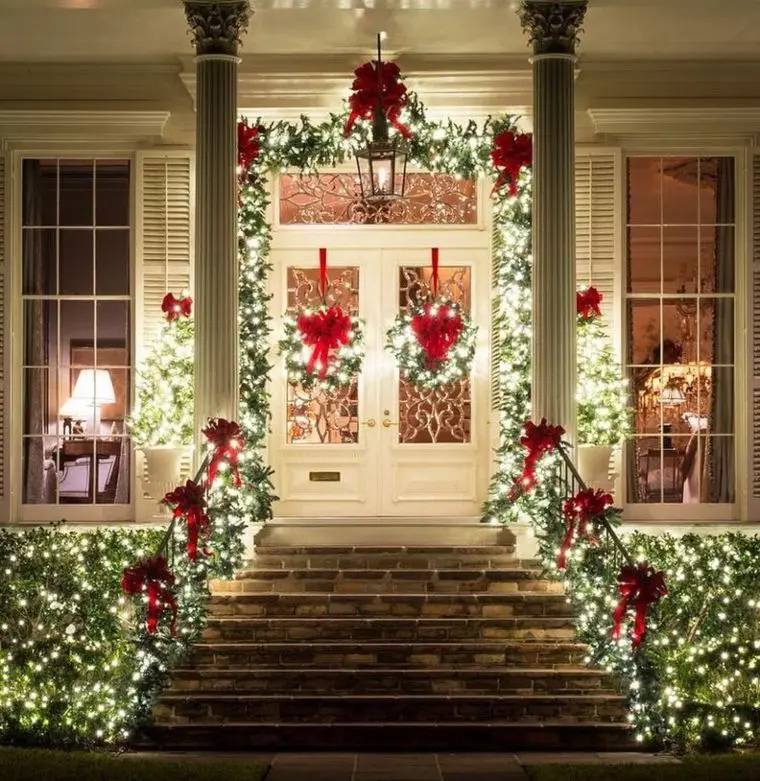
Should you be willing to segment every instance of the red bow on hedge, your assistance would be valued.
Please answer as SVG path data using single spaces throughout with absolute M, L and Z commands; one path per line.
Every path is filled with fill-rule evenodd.
M 229 466 L 233 479 L 233 484 L 238 488 L 241 484 L 241 479 L 238 468 L 238 458 L 244 447 L 244 435 L 238 423 L 221 418 L 210 419 L 207 425 L 202 431 L 208 441 L 213 445 L 214 449 L 210 458 L 208 470 L 208 486 L 213 485 L 215 479 L 221 463 L 226 461 Z
M 184 486 L 179 486 L 171 492 L 166 494 L 163 501 L 167 504 L 172 506 L 174 519 L 185 518 L 187 523 L 187 550 L 188 558 L 192 561 L 196 561 L 198 556 L 198 545 L 200 537 L 207 538 L 211 530 L 210 520 L 206 512 L 207 506 L 204 487 L 191 480 L 187 480 Z M 212 555 L 204 546 L 203 553 L 208 556 Z
M 632 645 L 634 649 L 638 648 L 646 633 L 646 616 L 648 607 L 668 593 L 662 572 L 655 572 L 645 561 L 633 566 L 629 565 L 623 566 L 618 577 L 619 588 L 621 596 L 620 600 L 613 614 L 614 625 L 612 632 L 613 639 L 619 639 L 622 628 L 622 621 L 632 604 L 635 610 L 635 617 L 632 635 Z
M 536 483 L 535 470 L 538 461 L 546 454 L 551 452 L 558 446 L 565 431 L 561 426 L 551 426 L 544 417 L 538 425 L 529 420 L 524 424 L 523 433 L 519 441 L 528 451 L 524 458 L 522 473 L 512 491 L 509 498 L 514 499 L 522 493 L 526 493 L 533 489 Z
M 596 518 L 603 517 L 608 507 L 612 505 L 613 500 L 612 496 L 601 489 L 596 490 L 588 488 L 580 491 L 573 497 L 566 500 L 563 505 L 563 511 L 566 521 L 566 531 L 557 560 L 557 569 L 564 570 L 567 566 L 567 553 L 572 545 L 575 538 L 584 539 L 594 545 L 598 545 L 598 540 L 588 528 L 588 524 Z
M 184 296 L 177 298 L 171 293 L 167 293 L 163 298 L 161 306 L 162 311 L 166 315 L 166 319 L 170 322 L 181 317 L 189 317 L 192 312 L 192 298 L 188 296 Z
M 335 305 L 312 314 L 298 316 L 297 325 L 303 343 L 313 349 L 306 368 L 311 375 L 319 364 L 319 378 L 324 379 L 327 374 L 331 351 L 348 344 L 351 331 L 351 318 L 349 314 L 344 313 L 340 306 Z
M 375 62 L 366 62 L 354 71 L 355 78 L 351 88 L 353 92 L 349 98 L 350 113 L 344 129 L 344 135 L 348 136 L 358 119 L 371 120 L 379 100 L 390 123 L 407 139 L 411 136 L 410 129 L 399 121 L 399 117 L 407 101 L 406 86 L 400 82 L 400 71 L 396 63 L 381 62 L 380 83 L 378 83 L 378 74 Z
M 507 183 L 509 195 L 513 197 L 517 195 L 517 185 L 521 169 L 532 166 L 532 138 L 530 134 L 518 134 L 506 129 L 494 137 L 491 158 L 492 162 L 498 173 L 498 177 L 494 187 L 495 192 Z
M 244 178 L 252 163 L 257 159 L 261 149 L 261 143 L 260 128 L 256 126 L 251 127 L 244 122 L 238 122 L 237 129 L 238 165 L 241 170 L 240 177 Z
M 601 312 L 600 305 L 602 300 L 602 296 L 596 288 L 592 286 L 583 291 L 576 292 L 576 304 L 577 314 L 583 321 L 590 321 L 601 316 Z
M 428 368 L 433 369 L 447 360 L 449 351 L 459 338 L 464 326 L 460 315 L 455 311 L 444 305 L 437 305 L 426 302 L 423 313 L 417 313 L 412 317 L 411 328 L 418 342 L 426 354 L 426 363 Z
M 121 582 L 122 591 L 129 596 L 136 596 L 142 593 L 144 588 L 147 592 L 148 602 L 146 623 L 148 632 L 152 635 L 157 632 L 160 615 L 167 608 L 172 610 L 171 633 L 172 637 L 176 637 L 177 604 L 171 588 L 174 584 L 174 574 L 169 570 L 165 556 L 155 556 L 141 560 L 123 571 Z

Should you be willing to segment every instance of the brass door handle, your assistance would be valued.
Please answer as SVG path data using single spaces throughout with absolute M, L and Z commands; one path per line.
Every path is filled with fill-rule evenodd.
M 388 428 L 392 426 L 397 424 L 389 419 L 390 418 L 386 418 L 382 421 L 383 427 Z
M 366 425 L 367 427 L 372 428 L 376 426 L 376 420 L 371 418 L 369 419 L 361 422 L 362 425 Z

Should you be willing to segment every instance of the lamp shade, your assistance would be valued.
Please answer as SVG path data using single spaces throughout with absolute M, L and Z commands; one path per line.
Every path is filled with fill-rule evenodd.
M 668 406 L 676 406 L 685 403 L 686 399 L 682 390 L 677 387 L 665 387 L 662 391 L 659 400 L 661 404 Z
M 77 419 L 88 417 L 92 405 L 85 402 L 72 396 L 68 398 L 60 408 L 59 413 L 61 417 Z
M 82 369 L 79 374 L 71 398 L 75 401 L 90 406 L 100 406 L 106 404 L 112 404 L 116 401 L 114 388 L 109 371 L 104 369 Z

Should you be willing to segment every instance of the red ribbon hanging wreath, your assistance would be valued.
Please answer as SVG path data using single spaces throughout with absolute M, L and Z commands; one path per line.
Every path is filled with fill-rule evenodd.
M 524 424 L 523 433 L 519 442 L 526 448 L 527 452 L 524 458 L 521 474 L 511 492 L 510 497 L 513 501 L 522 493 L 527 493 L 535 487 L 536 483 L 535 471 L 537 463 L 545 455 L 553 451 L 560 444 L 561 438 L 565 431 L 561 426 L 553 426 L 548 424 L 544 417 L 538 425 L 529 420 Z
M 532 167 L 532 138 L 530 134 L 518 134 L 506 129 L 494 137 L 491 158 L 492 162 L 498 173 L 498 177 L 494 186 L 494 191 L 501 189 L 504 185 L 508 185 L 508 194 L 512 197 L 517 196 L 517 187 L 520 173 L 522 169 Z
M 314 313 L 300 315 L 297 321 L 297 327 L 304 345 L 313 348 L 305 370 L 311 375 L 319 367 L 319 379 L 323 380 L 327 375 L 333 352 L 349 343 L 352 325 L 350 315 L 344 312 L 338 304 Z M 324 302 L 327 289 L 327 258 L 326 249 L 322 248 L 319 250 L 320 260 L 319 292 Z
M 584 321 L 591 321 L 601 316 L 601 311 L 600 306 L 603 296 L 595 287 L 591 286 L 585 290 L 576 292 L 576 303 L 577 315 Z
M 589 523 L 596 519 L 604 516 L 606 509 L 612 505 L 613 499 L 611 495 L 600 489 L 593 489 L 589 488 L 580 491 L 574 496 L 566 500 L 563 505 L 563 511 L 566 521 L 566 531 L 557 560 L 557 569 L 564 570 L 567 566 L 567 554 L 575 539 L 584 539 L 592 545 L 598 545 L 598 540 L 588 527 Z
M 175 519 L 185 518 L 187 525 L 187 551 L 188 557 L 192 562 L 198 559 L 199 542 L 200 537 L 204 539 L 203 555 L 208 556 L 212 555 L 205 547 L 205 541 L 211 532 L 211 523 L 206 511 L 207 506 L 204 486 L 196 483 L 192 480 L 187 480 L 184 486 L 179 486 L 165 495 L 163 502 L 173 507 L 173 515 Z
M 425 303 L 422 311 L 412 316 L 411 327 L 417 341 L 424 351 L 427 368 L 433 370 L 446 361 L 450 350 L 458 340 L 464 328 L 464 324 L 461 317 L 457 311 L 443 304 L 436 303 L 439 285 L 439 249 L 434 247 L 431 251 L 432 264 L 431 289 L 433 301 Z
M 177 604 L 171 588 L 174 584 L 174 574 L 169 570 L 167 562 L 164 556 L 154 556 L 140 561 L 124 570 L 121 580 L 122 591 L 129 596 L 137 596 L 146 590 L 148 599 L 146 624 L 148 632 L 152 635 L 157 632 L 159 620 L 162 612 L 168 608 L 172 611 L 172 618 L 170 630 L 172 637 L 176 637 Z
M 238 460 L 244 446 L 244 436 L 241 428 L 237 422 L 219 418 L 209 420 L 208 424 L 202 431 L 208 442 L 212 444 L 214 449 L 210 457 L 208 471 L 208 485 L 212 486 L 222 463 L 227 462 L 233 479 L 233 485 L 238 488 L 241 484 L 241 479 L 238 467 Z
M 175 297 L 172 293 L 167 293 L 162 300 L 161 308 L 166 317 L 167 321 L 171 322 L 182 317 L 189 317 L 192 313 L 192 298 L 188 296 Z
M 639 563 L 635 566 L 627 565 L 623 566 L 618 576 L 619 587 L 621 598 L 613 614 L 614 624 L 611 637 L 616 640 L 620 638 L 622 627 L 622 622 L 631 605 L 634 607 L 635 613 L 634 625 L 632 635 L 632 647 L 635 649 L 639 647 L 647 631 L 646 618 L 648 608 L 668 592 L 664 579 L 663 572 L 656 572 L 645 561 Z
M 237 140 L 238 158 L 239 178 L 244 179 L 249 168 L 259 155 L 261 150 L 261 129 L 256 126 L 250 126 L 243 122 L 238 122 L 237 129 Z
M 407 88 L 400 80 L 400 69 L 395 63 L 381 62 L 380 76 L 378 80 L 377 62 L 371 61 L 363 64 L 354 71 L 355 78 L 351 86 L 352 92 L 349 98 L 350 113 L 344 129 L 344 136 L 349 135 L 357 119 L 372 120 L 376 106 L 380 102 L 389 122 L 399 131 L 404 138 L 410 138 L 411 132 L 399 119 L 401 112 L 406 105 L 407 97 Z

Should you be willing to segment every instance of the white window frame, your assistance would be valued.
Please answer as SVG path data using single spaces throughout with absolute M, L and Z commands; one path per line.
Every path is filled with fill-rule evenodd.
M 117 159 L 128 160 L 130 164 L 130 194 L 129 217 L 130 239 L 130 352 L 132 369 L 130 373 L 130 399 L 134 399 L 135 387 L 137 315 L 139 297 L 137 265 L 137 153 L 134 145 L 108 147 L 98 146 L 85 152 L 81 145 L 57 144 L 36 147 L 10 152 L 11 177 L 6 208 L 6 222 L 8 230 L 9 288 L 9 313 L 10 337 L 5 344 L 10 344 L 10 409 L 23 410 L 23 347 L 24 343 L 22 282 L 22 166 L 25 159 Z M 10 523 L 25 525 L 54 522 L 64 519 L 75 524 L 95 524 L 133 522 L 135 518 L 135 499 L 139 484 L 136 478 L 134 446 L 130 446 L 130 504 L 107 505 L 23 504 L 23 457 L 23 415 L 11 415 L 5 444 L 9 451 Z
M 621 356 L 628 356 L 628 337 L 625 317 L 627 294 L 625 282 L 628 250 L 626 229 L 627 223 L 625 196 L 627 185 L 627 160 L 632 157 L 706 157 L 717 156 L 732 157 L 735 162 L 735 263 L 734 322 L 736 338 L 735 343 L 734 374 L 735 396 L 734 402 L 735 496 L 734 502 L 725 504 L 631 503 L 627 501 L 627 472 L 623 454 L 619 479 L 618 504 L 623 507 L 626 522 L 639 523 L 695 523 L 699 524 L 739 522 L 747 518 L 748 510 L 748 383 L 748 360 L 750 347 L 747 334 L 748 301 L 750 265 L 748 255 L 750 248 L 751 215 L 749 211 L 750 159 L 745 145 L 733 146 L 702 144 L 695 141 L 693 146 L 686 143 L 627 143 L 622 149 L 618 228 L 621 251 L 618 258 L 616 273 L 620 282 L 617 309 L 618 342 Z

